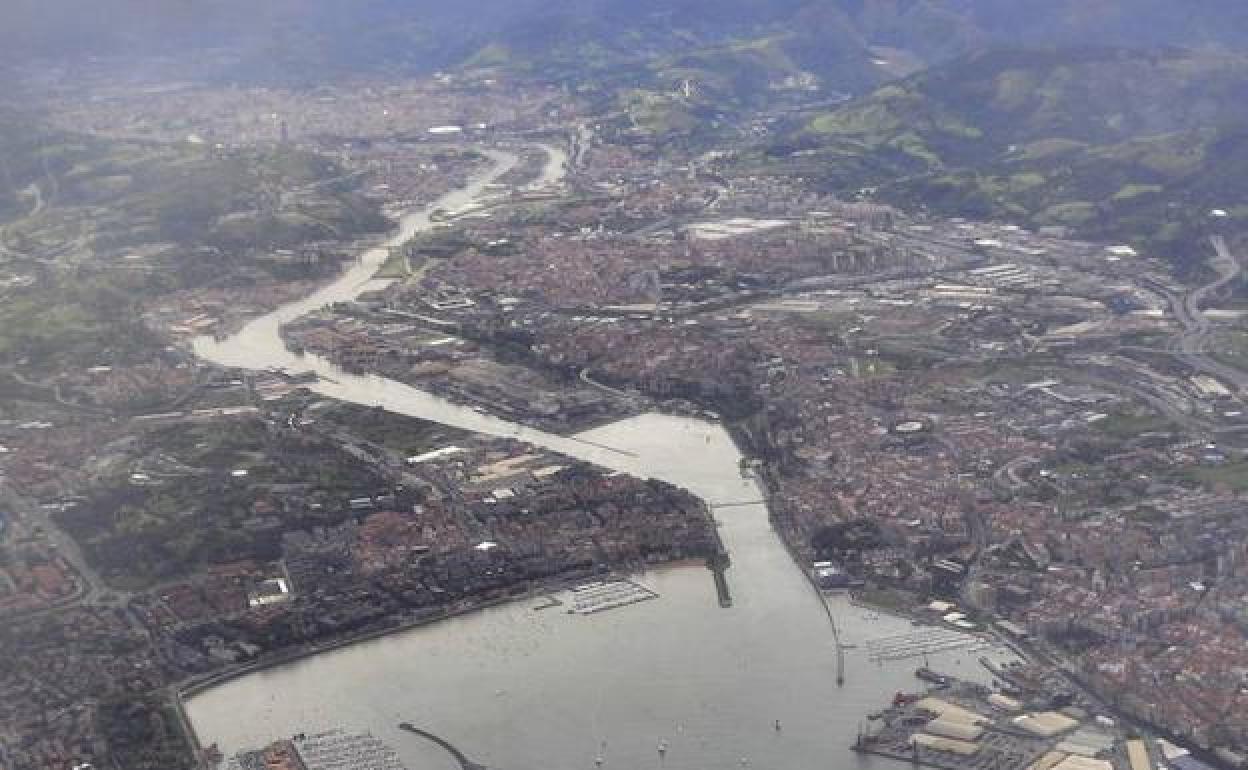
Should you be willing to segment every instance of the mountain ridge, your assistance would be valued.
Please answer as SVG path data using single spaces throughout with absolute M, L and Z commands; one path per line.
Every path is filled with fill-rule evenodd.
M 587 47 L 620 55 L 664 56 L 737 39 L 756 39 L 782 30 L 797 35 L 789 53 L 832 83 L 856 84 L 878 57 L 871 49 L 898 50 L 929 66 L 984 47 L 1101 44 L 1130 47 L 1214 47 L 1248 45 L 1248 7 L 1232 0 L 1207 0 L 1196 6 L 1160 0 L 915 0 L 663 0 L 485 0 L 456 4 L 419 0 L 270 0 L 260 5 L 244 0 L 179 1 L 113 0 L 107 4 L 82 0 L 12 0 L 0 30 L 0 59 L 81 58 L 122 54 L 129 56 L 231 49 L 238 60 L 230 77 L 296 78 L 375 70 L 416 72 L 464 65 L 492 46 L 505 49 L 534 70 Z M 879 83 L 890 75 L 883 70 L 872 73 Z
M 1230 225 L 1248 216 L 1239 206 L 1234 172 L 1248 162 L 1248 57 L 1235 54 L 1178 50 L 1140 51 L 1100 47 L 1077 49 L 1018 49 L 977 52 L 882 87 L 839 108 L 790 125 L 756 154 L 743 159 L 741 171 L 801 175 L 827 189 L 846 196 L 865 195 L 940 214 L 1015 221 L 1034 226 L 1062 226 L 1087 237 L 1125 240 L 1172 255 L 1181 266 L 1194 260 L 1195 236 L 1212 207 L 1226 209 Z

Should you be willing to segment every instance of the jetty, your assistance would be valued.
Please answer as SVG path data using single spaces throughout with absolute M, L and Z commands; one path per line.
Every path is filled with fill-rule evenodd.
M 444 739 L 430 732 L 416 727 L 409 723 L 399 723 L 398 728 L 426 739 L 444 749 L 460 766 L 462 770 L 490 770 L 484 765 L 473 761 L 453 745 Z

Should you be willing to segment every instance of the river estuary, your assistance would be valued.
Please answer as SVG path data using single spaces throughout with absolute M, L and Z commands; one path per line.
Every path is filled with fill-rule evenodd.
M 278 334 L 280 325 L 331 302 L 349 300 L 380 283 L 370 280 L 389 248 L 432 226 L 428 211 L 463 208 L 518 162 L 509 153 L 490 151 L 494 166 L 471 185 L 404 219 L 392 241 L 368 252 L 334 284 L 252 322 L 227 340 L 197 339 L 196 353 L 224 366 L 313 370 L 323 378 L 311 388 L 320 394 L 473 431 L 516 438 L 622 472 L 662 479 L 689 489 L 720 508 L 715 512 L 733 565 L 728 572 L 734 606 L 721 609 L 709 570 L 691 565 L 653 570 L 637 577 L 661 598 L 590 616 L 536 610 L 539 600 L 521 601 L 339 649 L 231 681 L 188 699 L 188 714 L 203 744 L 217 742 L 226 755 L 298 733 L 335 728 L 371 732 L 397 749 L 410 770 L 457 768 L 445 751 L 396 727 L 406 721 L 445 738 L 473 759 L 497 770 L 592 770 L 598 757 L 606 768 L 704 770 L 749 767 L 783 770 L 891 766 L 885 760 L 864 758 L 847 751 L 865 714 L 883 707 L 895 690 L 916 690 L 916 659 L 875 662 L 870 641 L 917 631 L 909 622 L 852 606 L 844 597 L 827 598 L 846 648 L 846 682 L 837 686 L 837 649 L 822 603 L 773 531 L 757 485 L 739 473 L 740 454 L 724 429 L 713 423 L 654 414 L 628 419 L 571 438 L 548 434 L 485 415 L 397 382 L 344 373 L 322 358 L 287 352 Z M 965 649 L 930 655 L 931 667 L 968 678 L 986 677 L 975 658 L 985 653 Z M 559 179 L 567 156 L 553 148 L 543 182 Z

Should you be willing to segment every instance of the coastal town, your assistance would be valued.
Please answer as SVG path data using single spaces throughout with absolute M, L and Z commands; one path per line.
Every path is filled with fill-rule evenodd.
M 146 354 L 41 369 L 31 361 L 4 361 L 0 418 L 0 768 L 185 767 L 228 759 L 192 738 L 182 701 L 221 682 L 348 643 L 523 598 L 549 597 L 570 614 L 628 613 L 632 604 L 665 599 L 636 576 L 659 564 L 693 564 L 729 589 L 736 578 L 712 502 L 668 482 L 632 476 L 513 437 L 449 427 L 325 393 L 353 377 L 376 378 L 437 395 L 462 409 L 563 438 L 654 411 L 724 424 L 741 452 L 740 475 L 759 484 L 773 529 L 814 585 L 908 620 L 1009 646 L 1024 662 L 995 672 L 995 689 L 932 672 L 868 719 L 853 748 L 931 767 L 1006 770 L 1187 770 L 1248 765 L 1248 467 L 1244 303 L 1232 295 L 1248 254 L 1210 215 L 1205 270 L 1184 283 L 1159 258 L 1125 244 L 1081 242 L 1064 229 L 932 217 L 864 200 L 840 200 L 796 179 L 742 173 L 736 146 L 710 154 L 656 146 L 639 132 L 595 133 L 577 100 L 551 88 L 445 75 L 423 83 L 315 89 L 122 91 L 92 103 L 52 90 L 47 107 L 58 124 L 117 140 L 178 143 L 225 156 L 256 146 L 286 146 L 334 159 L 334 177 L 268 191 L 278 212 L 322 186 L 347 185 L 389 218 L 432 205 L 429 228 L 387 252 L 381 272 L 353 295 L 280 325 L 281 342 L 307 365 L 247 371 L 196 357 L 197 338 L 225 343 L 247 323 L 325 284 L 378 241 L 377 228 L 336 238 L 331 226 L 289 247 L 261 249 L 227 281 L 188 284 L 135 308 L 157 345 Z M 371 768 L 398 765 L 369 735 L 316 733 L 231 758 L 237 767 L 336 767 L 312 756 L 329 744 L 374 752 Z M 513 153 L 517 165 L 468 205 L 451 211 L 435 203 L 491 166 L 487 150 Z M 159 278 L 173 248 L 106 250 L 93 257 Z M 16 257 L 0 266 L 18 278 L 38 272 Z M 917 668 L 928 650 L 920 643 L 907 654 Z M 80 253 L 40 256 L 74 266 Z M 567 167 L 546 178 L 552 157 Z

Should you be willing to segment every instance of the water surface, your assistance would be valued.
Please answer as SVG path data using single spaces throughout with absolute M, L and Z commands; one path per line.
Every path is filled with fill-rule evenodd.
M 453 767 L 442 751 L 396 727 L 402 720 L 437 733 L 478 761 L 503 770 L 569 770 L 603 767 L 704 770 L 747 766 L 786 770 L 888 765 L 847 752 L 866 713 L 880 709 L 896 690 L 916 690 L 915 660 L 876 664 L 867 657 L 867 640 L 914 630 L 909 622 L 851 607 L 843 596 L 830 599 L 846 650 L 846 682 L 838 687 L 836 644 L 823 605 L 770 526 L 757 484 L 739 474 L 739 453 L 723 427 L 703 421 L 652 414 L 625 420 L 571 438 L 544 433 L 471 410 L 393 380 L 343 373 L 323 358 L 286 352 L 277 334 L 279 325 L 328 303 L 356 297 L 386 253 L 373 249 L 335 284 L 247 325 L 239 334 L 222 341 L 196 340 L 198 355 L 221 364 L 259 369 L 274 366 L 316 371 L 326 378 L 312 388 L 324 395 L 487 434 L 514 437 L 615 470 L 677 483 L 717 506 L 722 538 L 731 555 L 732 608 L 720 608 L 709 570 L 687 566 L 653 570 L 638 577 L 661 598 L 586 617 L 535 608 L 539 601 L 522 601 L 348 647 L 229 682 L 190 698 L 186 709 L 203 743 L 217 742 L 227 754 L 297 733 L 340 727 L 373 733 L 395 746 L 412 769 Z M 494 152 L 495 166 L 472 186 L 434 204 L 447 209 L 462 207 L 516 163 L 514 156 Z M 931 666 L 955 674 L 984 679 L 973 652 L 933 654 Z M 426 213 L 407 216 L 395 244 L 430 226 Z M 563 169 L 566 158 L 552 152 L 551 165 Z M 549 166 L 542 179 L 558 179 Z

